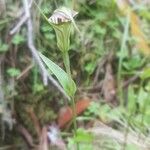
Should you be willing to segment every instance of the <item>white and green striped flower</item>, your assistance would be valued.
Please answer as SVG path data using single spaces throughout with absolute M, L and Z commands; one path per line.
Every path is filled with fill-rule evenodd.
M 61 7 L 57 9 L 53 12 L 53 13 L 51 17 L 49 19 L 50 22 L 54 24 L 58 24 L 68 22 L 74 22 L 74 19 L 73 18 L 79 13 L 75 11 L 65 7 Z
M 57 9 L 53 12 L 53 13 L 51 17 L 48 19 L 49 21 L 52 25 L 56 33 L 57 43 L 58 48 L 63 52 L 65 52 L 69 50 L 70 44 L 70 37 L 72 25 L 76 28 L 77 28 L 75 22 L 74 23 L 74 18 L 78 13 L 75 11 L 65 7 L 61 7 Z

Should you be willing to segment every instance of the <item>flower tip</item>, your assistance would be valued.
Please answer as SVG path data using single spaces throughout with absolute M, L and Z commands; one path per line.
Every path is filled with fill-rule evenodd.
M 74 17 L 79 13 L 77 11 L 72 10 L 72 16 Z

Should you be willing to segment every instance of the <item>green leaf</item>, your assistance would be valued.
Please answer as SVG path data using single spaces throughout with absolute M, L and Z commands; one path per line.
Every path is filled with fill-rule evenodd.
M 96 67 L 97 63 L 97 61 L 93 60 L 95 61 L 88 62 L 85 66 L 85 72 L 86 70 L 88 74 L 91 75 L 94 71 Z
M 0 40 L 0 53 L 3 52 L 1 53 L 8 51 L 9 45 L 4 43 Z
M 34 92 L 40 92 L 44 90 L 44 88 L 43 84 L 36 83 L 35 85 L 34 83 L 33 89 L 34 87 Z
M 130 58 L 123 62 L 123 65 L 125 68 L 126 69 L 129 71 L 139 68 L 144 64 L 145 60 L 146 59 L 141 59 L 139 55 L 135 56 L 134 56 Z
M 9 76 L 14 77 L 18 76 L 20 74 L 20 70 L 16 68 L 9 68 L 7 71 L 7 74 L 8 72 Z
M 84 129 L 80 128 L 77 130 L 77 134 L 74 138 L 75 141 L 78 142 L 88 142 L 88 143 L 92 142 L 94 137 L 93 136 L 92 134 L 85 131 Z
M 10 47 L 6 44 L 2 44 L 1 46 L 0 44 L 0 52 L 4 52 L 8 51 L 8 47 Z
M 129 86 L 128 93 L 128 106 L 127 104 L 128 108 L 128 113 L 131 114 L 135 112 L 136 111 L 136 107 L 137 97 L 132 86 Z
M 18 34 L 17 34 L 13 37 L 12 42 L 13 44 L 18 45 L 24 42 L 25 40 L 25 39 L 22 35 Z
M 73 80 L 70 78 L 69 77 L 67 73 L 57 65 L 49 59 L 42 54 L 40 52 L 40 56 L 44 62 L 50 70 L 56 77 L 64 89 L 67 94 L 71 97 L 74 96 L 74 95 L 76 91 L 76 86 Z
M 147 91 L 146 92 L 142 86 L 139 91 L 139 93 L 137 97 L 137 99 L 139 106 L 139 108 L 142 112 L 145 106 L 146 101 L 149 101 L 149 93 Z
M 142 80 L 144 80 L 150 78 L 150 68 L 148 68 L 144 69 L 144 70 L 141 74 L 141 76 L 140 76 Z

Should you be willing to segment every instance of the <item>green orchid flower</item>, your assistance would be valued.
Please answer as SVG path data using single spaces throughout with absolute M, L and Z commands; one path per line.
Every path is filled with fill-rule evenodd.
M 74 21 L 74 18 L 78 13 L 75 11 L 65 7 L 61 7 L 57 9 L 53 12 L 53 13 L 51 17 L 50 16 L 49 21 L 54 29 L 56 34 L 57 41 L 57 45 L 60 50 L 64 53 L 68 51 L 69 51 L 70 43 L 70 36 L 72 27 L 73 25 L 76 29 L 77 28 Z

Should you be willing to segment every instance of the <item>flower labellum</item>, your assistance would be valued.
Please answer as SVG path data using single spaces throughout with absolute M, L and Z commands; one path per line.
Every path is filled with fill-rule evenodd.
M 78 13 L 75 11 L 65 7 L 61 7 L 59 8 L 54 11 L 52 15 L 49 19 L 49 21 L 53 27 L 56 33 L 57 43 L 58 48 L 63 52 L 67 52 L 69 50 L 70 44 L 70 37 L 72 25 L 74 25 L 75 28 L 77 28 L 74 21 L 74 18 Z

